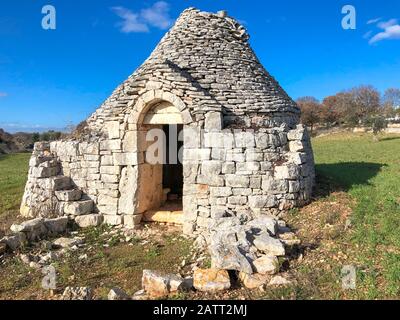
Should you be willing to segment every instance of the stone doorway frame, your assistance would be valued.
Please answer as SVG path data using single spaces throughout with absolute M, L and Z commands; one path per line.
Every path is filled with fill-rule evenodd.
M 141 95 L 135 102 L 127 121 L 128 131 L 134 131 L 134 136 L 133 138 L 136 144 L 136 148 L 138 159 L 138 163 L 136 173 L 136 180 L 137 186 L 134 190 L 135 194 L 134 198 L 135 202 L 135 214 L 141 215 L 148 210 L 155 209 L 151 208 L 141 207 L 140 203 L 142 178 L 146 167 L 144 159 L 144 153 L 143 146 L 141 146 L 141 141 L 143 141 L 143 136 L 146 131 L 141 129 L 145 126 L 144 121 L 147 114 L 154 106 L 164 102 L 168 103 L 175 107 L 180 112 L 182 120 L 181 124 L 183 124 L 184 129 L 191 124 L 193 124 L 193 120 L 189 110 L 180 98 L 171 93 L 160 90 L 150 90 Z M 162 170 L 161 172 L 161 176 L 160 180 L 162 185 Z M 154 206 L 158 206 L 156 202 Z M 183 180 L 183 185 L 186 183 Z M 183 166 L 185 165 L 183 160 Z

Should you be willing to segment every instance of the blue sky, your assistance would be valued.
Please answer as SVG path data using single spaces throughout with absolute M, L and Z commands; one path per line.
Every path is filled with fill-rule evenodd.
M 372 84 L 383 92 L 388 87 L 400 87 L 400 0 L 301 1 L 289 0 L 274 1 L 214 0 L 145 1 L 137 0 L 84 0 L 80 1 L 54 0 L 2 0 L 0 6 L 0 127 L 12 132 L 20 130 L 39 131 L 49 128 L 63 128 L 69 124 L 76 124 L 88 117 L 111 93 L 115 87 L 129 76 L 148 56 L 171 24 L 186 7 L 194 6 L 202 10 L 214 12 L 223 9 L 244 24 L 251 36 L 251 44 L 263 64 L 293 98 L 311 95 L 321 99 L 344 89 L 363 84 Z M 42 8 L 46 4 L 54 5 L 57 13 L 57 30 L 45 30 L 41 28 Z M 356 30 L 344 30 L 341 26 L 342 15 L 341 10 L 346 3 L 356 7 Z

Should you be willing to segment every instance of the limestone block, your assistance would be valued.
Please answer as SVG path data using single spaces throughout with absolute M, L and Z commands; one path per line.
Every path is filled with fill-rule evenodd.
M 53 234 L 54 235 L 62 233 L 66 231 L 68 223 L 68 217 L 58 217 L 60 218 L 50 219 L 46 219 L 44 220 L 44 224 L 49 233 Z
M 247 197 L 243 196 L 232 196 L 228 198 L 228 203 L 232 205 L 245 205 L 247 202 Z
M 83 200 L 81 201 L 69 202 L 65 203 L 64 208 L 64 212 L 65 214 L 77 216 L 78 215 L 83 215 L 91 213 L 93 209 L 93 201 L 91 200 Z
M 200 291 L 211 291 L 209 292 L 221 291 L 229 289 L 231 285 L 229 274 L 226 270 L 212 269 L 198 269 L 194 271 L 193 280 L 193 284 L 196 289 Z
M 234 137 L 232 133 L 230 132 L 205 132 L 204 135 L 204 146 L 207 148 L 233 149 L 234 145 Z
M 256 162 L 252 161 L 254 162 L 249 162 L 237 163 L 236 166 L 236 170 L 237 174 L 240 174 L 240 172 L 250 172 L 250 174 L 253 172 L 258 172 L 260 169 L 260 164 L 257 162 Z
M 298 167 L 293 165 L 284 165 L 282 166 L 276 166 L 275 168 L 275 172 L 274 174 L 276 179 L 297 179 L 300 175 L 300 171 Z
M 211 158 L 211 149 L 184 149 L 183 156 L 184 161 L 197 161 L 210 160 Z
M 124 223 L 125 227 L 130 228 L 134 228 L 141 224 L 142 218 L 143 216 L 140 214 L 138 215 L 124 215 Z
M 124 217 L 119 215 L 104 215 L 103 218 L 103 223 L 106 224 L 114 226 L 118 225 L 122 225 L 124 220 Z
M 117 205 L 118 203 L 118 198 L 113 197 L 102 194 L 101 193 L 98 197 L 97 203 L 100 205 Z
M 134 152 L 130 152 L 128 153 L 114 153 L 113 156 L 113 161 L 114 165 L 119 166 L 127 166 L 138 165 L 139 163 L 138 153 Z
M 44 219 L 42 218 L 37 218 L 31 220 L 25 221 L 20 224 L 13 224 L 10 229 L 13 233 L 17 234 L 21 232 L 25 233 L 26 237 L 29 241 L 34 241 L 41 238 L 42 237 L 47 234 L 47 230 L 44 223 Z
M 103 220 L 103 216 L 100 214 L 90 214 L 86 215 L 83 215 L 75 217 L 75 221 L 77 225 L 81 228 L 95 227 L 100 225 L 101 224 Z
M 203 161 L 201 164 L 201 172 L 202 174 L 207 176 L 218 175 L 221 173 L 222 167 L 222 162 L 217 160 L 212 160 L 210 161 Z
M 225 162 L 224 164 L 223 162 L 222 169 L 222 173 L 225 174 L 234 174 L 236 170 L 236 167 L 234 162 Z
M 123 151 L 126 152 L 137 152 L 138 150 L 138 132 L 136 131 L 126 131 L 125 134 L 123 141 Z
M 201 129 L 197 127 L 185 126 L 183 131 L 184 139 L 184 144 L 185 148 L 192 149 L 196 149 L 201 148 Z
M 273 207 L 277 205 L 277 201 L 275 196 L 271 195 L 267 195 L 269 196 L 249 196 L 248 201 L 250 209 L 251 208 L 269 208 Z
M 108 138 L 111 139 L 119 139 L 120 137 L 120 125 L 118 121 L 108 121 L 106 124 L 106 126 L 108 134 Z
M 232 195 L 232 188 L 230 187 L 211 187 L 210 190 L 211 197 L 227 197 Z
M 230 175 L 226 175 L 226 186 L 231 187 L 239 187 L 248 188 L 249 186 L 249 177 L 245 176 Z
M 262 189 L 268 192 L 268 193 L 275 194 L 287 193 L 289 189 L 287 180 L 275 180 L 268 176 L 263 176 L 262 179 Z
M 119 176 L 117 175 L 102 174 L 101 176 L 101 180 L 106 183 L 118 183 L 119 181 Z
M 240 272 L 244 272 L 248 274 L 252 274 L 253 270 L 251 265 L 245 256 L 241 253 L 236 245 L 223 245 L 210 245 L 209 250 L 211 257 L 211 265 L 213 269 L 235 270 Z
M 304 145 L 301 141 L 297 141 L 298 140 L 294 141 L 290 141 L 289 144 L 289 148 L 290 152 L 303 152 L 305 150 Z
M 119 205 L 118 203 L 119 213 L 122 214 L 131 215 L 135 214 L 136 210 L 136 196 L 138 185 L 138 168 L 129 166 L 129 167 L 123 169 L 121 175 L 121 179 L 119 183 L 119 190 L 121 195 L 119 199 Z
M 33 167 L 32 170 L 32 176 L 38 178 L 47 178 L 52 177 L 57 175 L 59 169 L 56 167 L 47 167 L 49 168 L 43 167 Z
M 243 285 L 248 289 L 253 290 L 251 289 L 256 289 L 261 287 L 270 281 L 271 276 L 267 274 L 265 275 L 260 274 L 256 273 L 257 274 L 252 274 L 250 275 L 243 272 L 239 273 L 239 278 Z
M 120 150 L 121 148 L 121 140 L 117 139 L 113 139 L 115 140 L 104 140 L 100 142 L 100 150 L 112 150 L 112 151 L 116 150 Z
M 271 145 L 271 144 L 268 133 L 255 133 L 255 141 L 256 147 L 262 149 L 266 149 L 270 147 Z
M 226 213 L 226 206 L 211 206 L 211 218 L 214 219 L 219 219 L 224 217 Z
M 254 148 L 255 146 L 254 132 L 246 131 L 237 131 L 234 133 L 234 137 L 235 143 L 236 148 Z
M 260 216 L 250 221 L 245 226 L 250 227 L 252 232 L 255 233 L 261 233 L 263 232 L 271 234 L 273 236 L 275 236 L 278 230 L 278 222 L 275 218 L 263 215 Z
M 223 129 L 223 118 L 221 113 L 219 112 L 207 112 L 205 116 L 205 130 L 208 131 L 219 131 Z
M 121 168 L 118 166 L 101 166 L 100 169 L 100 173 L 102 174 L 106 174 L 119 175 L 121 172 Z
M 101 158 L 101 166 L 112 166 L 113 164 L 113 156 L 111 155 L 102 155 Z
M 285 254 L 285 250 L 284 246 L 280 240 L 278 239 L 272 238 L 269 234 L 264 232 L 256 235 L 254 237 L 253 243 L 257 249 L 267 254 L 267 255 L 278 256 L 284 256 Z

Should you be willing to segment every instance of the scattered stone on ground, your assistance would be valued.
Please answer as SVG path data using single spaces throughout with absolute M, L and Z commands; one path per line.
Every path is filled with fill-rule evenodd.
M 80 237 L 76 237 L 72 238 L 61 237 L 53 241 L 53 245 L 56 247 L 65 248 L 71 248 L 75 246 L 81 245 L 84 241 L 84 239 Z
M 231 286 L 231 281 L 228 272 L 229 271 L 217 269 L 198 269 L 194 271 L 193 280 L 193 284 L 195 288 L 200 291 L 220 291 L 229 289 Z
M 93 297 L 92 289 L 88 287 L 67 287 L 64 291 L 62 295 L 61 300 L 91 300 Z
M 127 294 L 122 290 L 123 289 L 118 288 L 112 288 L 108 294 L 108 300 L 129 300 L 132 298 Z
M 179 276 L 171 274 L 166 275 L 162 273 L 157 271 L 147 270 L 143 270 L 142 283 L 142 287 L 145 292 L 152 298 L 160 298 L 168 296 L 171 293 L 176 292 L 181 289 L 182 284 L 184 283 L 184 279 Z
M 263 274 L 276 274 L 279 270 L 279 262 L 276 256 L 267 256 L 265 255 L 253 261 L 253 265 L 256 272 L 256 273 Z
M 242 283 L 247 289 L 255 289 L 260 287 L 266 284 L 271 278 L 271 276 L 267 274 L 262 274 L 256 273 L 250 275 L 243 272 L 239 273 L 239 279 Z
M 289 280 L 282 276 L 278 275 L 277 275 L 273 277 L 268 284 L 268 286 L 289 286 L 293 284 L 293 282 Z

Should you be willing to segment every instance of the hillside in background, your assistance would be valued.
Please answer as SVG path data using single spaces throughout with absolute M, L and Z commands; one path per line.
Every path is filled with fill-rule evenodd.
M 5 154 L 25 152 L 31 152 L 33 148 L 33 144 L 38 141 L 52 141 L 60 139 L 62 137 L 62 133 L 57 131 L 50 131 L 42 133 L 30 133 L 20 132 L 12 134 L 6 132 L 0 128 L 0 154 Z

